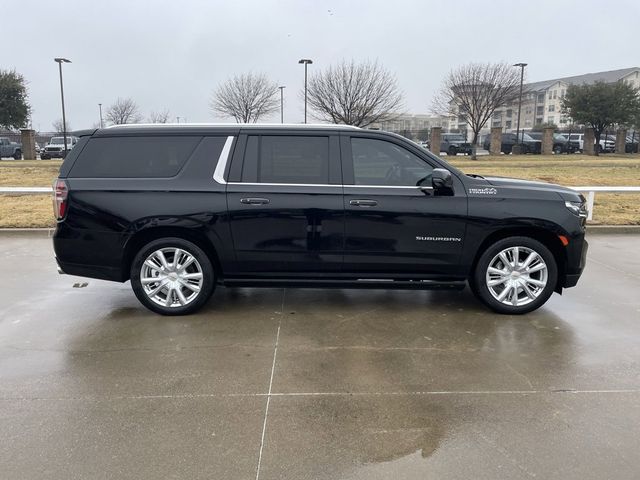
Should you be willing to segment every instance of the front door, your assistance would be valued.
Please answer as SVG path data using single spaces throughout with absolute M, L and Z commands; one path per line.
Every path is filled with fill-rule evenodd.
M 460 273 L 459 261 L 463 246 L 466 227 L 467 199 L 462 183 L 454 176 L 454 190 L 452 196 L 439 196 L 430 188 L 433 165 L 416 151 L 411 151 L 398 141 L 368 137 L 363 134 L 342 137 L 343 172 L 344 176 L 345 238 L 346 242 L 344 272 L 356 276 L 368 273 L 432 276 L 454 276 Z
M 238 172 L 235 181 L 231 178 L 227 185 L 228 212 L 236 255 L 236 272 L 244 275 L 269 274 L 285 277 L 313 273 L 335 273 L 340 271 L 343 258 L 344 238 L 344 218 L 339 151 L 339 137 L 327 135 L 251 134 L 246 139 L 242 167 L 232 165 L 232 171 Z

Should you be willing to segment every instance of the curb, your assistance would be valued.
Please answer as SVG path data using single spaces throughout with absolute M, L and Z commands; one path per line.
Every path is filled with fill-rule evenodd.
M 54 232 L 54 228 L 0 228 L 0 236 L 31 236 L 52 237 Z
M 594 234 L 640 234 L 640 225 L 587 225 L 587 235 Z

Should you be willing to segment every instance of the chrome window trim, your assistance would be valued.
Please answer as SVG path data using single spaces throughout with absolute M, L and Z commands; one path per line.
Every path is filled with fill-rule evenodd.
M 334 184 L 305 184 L 283 183 L 270 183 L 248 182 L 228 182 L 229 185 L 267 186 L 300 187 L 326 187 L 349 188 L 372 188 L 395 189 L 410 189 L 429 190 L 433 190 L 433 187 L 426 186 L 422 187 L 418 186 L 397 186 L 375 185 L 356 185 Z
M 219 157 L 216 167 L 214 171 L 213 178 L 216 182 L 223 185 L 227 183 L 224 177 L 224 175 L 230 154 L 231 146 L 235 137 L 233 136 L 228 136 Z

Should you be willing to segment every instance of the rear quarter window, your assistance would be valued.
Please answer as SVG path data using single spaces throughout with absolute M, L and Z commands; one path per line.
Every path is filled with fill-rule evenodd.
M 103 137 L 91 138 L 75 162 L 69 174 L 70 178 L 165 178 L 175 176 L 182 168 L 202 138 L 198 136 L 179 136 L 169 137 L 147 136 L 137 136 L 135 137 Z

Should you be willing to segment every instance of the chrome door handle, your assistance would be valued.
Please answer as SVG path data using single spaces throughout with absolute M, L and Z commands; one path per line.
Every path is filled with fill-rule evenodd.
M 243 204 L 256 205 L 260 205 L 269 204 L 270 200 L 266 198 L 257 198 L 254 197 L 250 198 L 243 198 L 239 201 Z
M 374 200 L 364 199 L 359 199 L 355 200 L 350 200 L 350 205 L 357 206 L 366 207 L 370 207 L 377 206 L 378 202 Z

